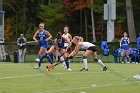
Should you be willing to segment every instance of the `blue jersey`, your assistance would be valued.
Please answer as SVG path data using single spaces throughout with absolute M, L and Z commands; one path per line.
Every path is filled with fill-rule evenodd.
M 122 49 L 127 50 L 129 49 L 128 42 L 128 37 L 122 37 Z
M 61 42 L 56 42 L 58 43 L 58 47 L 61 49 L 65 49 L 64 48 L 65 41 L 63 37 L 62 36 Z
M 48 31 L 44 30 L 43 32 L 38 33 L 39 41 L 40 47 L 47 48 L 48 48 L 48 42 L 46 41 L 47 37 L 46 32 Z
M 138 49 L 140 49 L 140 37 L 138 37 L 137 41 Z
M 63 37 L 62 36 L 61 42 L 56 41 L 58 42 L 54 43 L 55 48 L 56 47 L 56 43 L 58 44 L 58 48 L 61 49 L 65 49 L 64 45 L 65 43 L 65 41 Z

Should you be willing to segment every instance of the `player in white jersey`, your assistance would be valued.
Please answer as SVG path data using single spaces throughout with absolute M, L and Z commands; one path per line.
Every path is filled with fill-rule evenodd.
M 71 43 L 72 39 L 72 36 L 67 32 L 69 32 L 69 28 L 70 27 L 66 26 L 64 28 L 64 34 L 61 36 L 63 37 L 70 41 Z M 67 51 L 67 52 L 69 55 L 72 51 L 71 46 Z M 69 45 L 68 42 L 65 42 L 64 46 L 66 49 Z M 65 69 L 66 65 L 64 61 L 63 62 L 63 63 L 61 67 L 64 67 Z M 61 57 L 61 61 L 62 60 L 65 58 Z M 70 60 L 68 60 L 68 61 L 70 65 Z
M 64 34 L 61 36 L 64 37 L 71 42 L 72 40 L 72 36 L 68 33 L 69 31 L 69 29 L 66 25 L 64 28 Z M 68 43 L 66 41 L 64 45 L 66 48 L 68 45 Z
M 109 68 L 106 66 L 105 65 L 101 60 L 97 58 L 97 52 L 96 54 L 97 49 L 95 45 L 89 42 L 85 42 L 81 41 L 79 37 L 77 36 L 76 35 L 73 39 L 73 43 L 76 45 L 75 48 L 72 52 L 68 57 L 71 58 L 76 55 L 77 55 L 79 50 L 81 49 L 85 49 L 86 50 L 83 55 L 83 58 L 84 68 L 79 71 L 88 71 L 87 57 L 88 55 L 92 55 L 94 59 L 94 61 L 98 62 L 100 66 L 101 65 L 103 67 L 103 71 L 105 71 Z

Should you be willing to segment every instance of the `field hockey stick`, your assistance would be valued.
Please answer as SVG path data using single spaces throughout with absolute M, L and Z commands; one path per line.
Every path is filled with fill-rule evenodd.
M 57 62 L 56 63 L 49 66 L 46 66 L 46 67 L 48 70 L 49 71 L 56 66 L 60 64 L 60 58 L 66 53 L 64 52 L 63 54 L 59 56 Z
M 29 42 L 25 42 L 28 43 L 35 43 L 37 41 L 27 41 Z

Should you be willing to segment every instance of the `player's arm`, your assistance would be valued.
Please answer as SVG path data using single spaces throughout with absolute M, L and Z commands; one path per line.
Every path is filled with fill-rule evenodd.
M 69 56 L 70 58 L 70 56 L 74 56 L 77 55 L 81 47 L 81 42 L 79 42 L 78 45 L 77 44 L 75 48 Z
M 49 37 L 45 40 L 47 41 L 52 38 L 52 35 L 47 31 L 46 30 L 46 35 Z
M 38 31 L 36 31 L 33 37 L 33 40 L 36 42 L 38 42 L 37 38 L 36 38 L 38 33 L 40 32 Z
M 72 40 L 72 36 L 69 34 L 68 36 L 70 40 L 71 43 Z
M 128 37 L 128 44 L 130 44 L 130 39 Z
M 24 38 L 24 42 L 23 45 L 26 45 L 26 38 Z
M 17 41 L 17 45 L 20 45 L 19 40 L 21 38 L 18 38 Z
M 122 39 L 121 37 L 120 44 L 120 48 L 122 45 Z
M 55 40 L 55 44 L 56 52 L 55 50 L 56 54 L 56 61 L 58 61 L 59 51 L 59 49 L 58 44 L 56 38 Z
M 72 46 L 70 45 L 72 45 L 70 41 L 64 37 L 63 36 L 64 40 L 68 43 L 67 49 L 66 47 L 66 50 Z

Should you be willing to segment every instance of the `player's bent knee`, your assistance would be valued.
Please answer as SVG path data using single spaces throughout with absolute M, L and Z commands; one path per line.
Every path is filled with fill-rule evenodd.
M 95 62 L 98 62 L 98 59 L 94 59 Z
M 83 59 L 87 59 L 87 56 L 83 56 Z

